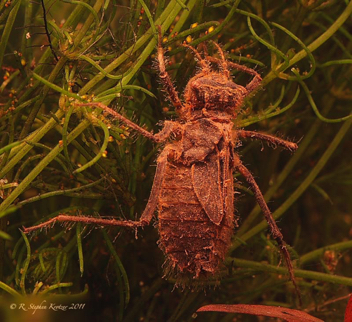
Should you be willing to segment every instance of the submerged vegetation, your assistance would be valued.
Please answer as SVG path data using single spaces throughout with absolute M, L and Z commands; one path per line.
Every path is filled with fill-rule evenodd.
M 4 296 L 23 299 L 32 294 L 74 301 L 84 298 L 91 321 L 230 321 L 235 315 L 219 313 L 194 313 L 201 306 L 207 304 L 260 304 L 299 308 L 325 321 L 342 321 L 352 284 L 351 265 L 352 231 L 351 172 L 351 123 L 352 43 L 351 24 L 352 2 L 346 0 L 248 1 L 176 0 L 166 1 L 118 0 L 60 1 L 2 0 L 0 8 L 0 61 L 2 82 L 0 87 L 0 288 Z M 273 134 L 298 142 L 300 148 L 293 155 L 248 141 L 237 147 L 243 162 L 249 165 L 290 248 L 297 281 L 301 290 L 303 303 L 300 307 L 276 244 L 271 238 L 267 226 L 244 179 L 236 175 L 235 208 L 240 220 L 220 277 L 208 281 L 203 290 L 177 289 L 172 279 L 163 279 L 163 255 L 157 245 L 158 231 L 151 226 L 139 231 L 137 240 L 134 232 L 124 228 L 109 228 L 56 224 L 50 229 L 24 235 L 20 228 L 35 225 L 60 214 L 135 219 L 142 213 L 149 195 L 155 170 L 155 163 L 160 147 L 98 109 L 77 106 L 77 102 L 97 101 L 109 106 L 149 131 L 158 132 L 164 120 L 177 118 L 161 90 L 155 65 L 158 25 L 162 26 L 163 42 L 169 62 L 167 68 L 181 96 L 185 86 L 197 69 L 193 54 L 181 45 L 183 41 L 195 47 L 210 40 L 220 43 L 229 60 L 255 69 L 263 78 L 263 87 L 248 99 L 234 122 L 237 127 Z M 244 85 L 250 81 L 248 75 L 233 71 L 236 83 Z M 237 321 L 257 321 L 255 317 L 236 315 Z M 212 46 L 208 46 L 209 54 L 217 55 Z M 73 312 L 61 312 L 64 319 Z

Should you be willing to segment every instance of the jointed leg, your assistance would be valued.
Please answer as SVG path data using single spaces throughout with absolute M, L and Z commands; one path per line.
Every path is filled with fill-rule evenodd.
M 254 76 L 254 77 L 251 82 L 247 84 L 246 88 L 248 92 L 248 94 L 247 95 L 260 86 L 260 84 L 262 81 L 260 74 L 253 69 L 247 67 L 236 63 L 230 62 L 228 62 L 228 63 L 230 67 L 249 74 Z
M 160 194 L 165 169 L 167 162 L 168 151 L 164 150 L 161 154 L 158 159 L 158 163 L 150 196 L 146 207 L 138 221 L 120 220 L 96 218 L 92 217 L 78 216 L 60 215 L 38 225 L 26 228 L 23 229 L 25 233 L 29 233 L 36 230 L 49 227 L 58 222 L 68 222 L 75 223 L 80 222 L 84 224 L 90 224 L 102 226 L 119 226 L 123 227 L 136 228 L 145 226 L 149 224 L 153 217 L 156 208 L 158 203 L 158 198 Z
M 234 63 L 230 61 L 226 61 L 227 68 L 228 67 L 233 68 L 245 73 L 255 76 L 254 77 L 246 86 L 247 92 L 248 90 L 247 95 L 248 95 L 252 92 L 259 86 L 262 81 L 262 77 L 253 69 L 239 64 Z M 212 63 L 220 65 L 223 65 L 223 61 L 217 58 L 209 56 L 205 58 Z M 218 44 L 217 46 L 219 48 L 220 48 Z
M 80 103 L 75 105 L 80 106 L 92 106 L 97 107 L 101 109 L 124 123 L 129 127 L 139 132 L 144 136 L 154 141 L 159 142 L 159 141 L 153 134 L 139 126 L 130 120 L 120 114 L 107 106 L 99 102 L 94 102 L 90 103 Z
M 102 226 L 117 226 L 134 228 L 144 226 L 140 221 L 124 221 L 112 219 L 106 219 L 90 217 L 82 216 L 59 215 L 47 221 L 37 225 L 29 227 L 22 227 L 25 234 L 35 231 L 39 229 L 51 227 L 53 225 L 57 222 L 72 223 L 77 223 L 79 222 L 85 224 L 90 224 Z
M 262 80 L 262 79 L 259 73 L 252 69 L 247 67 L 246 66 L 231 62 L 232 61 L 227 61 L 227 67 L 231 68 L 236 69 L 238 70 L 254 76 L 254 77 L 251 82 L 247 84 L 246 88 L 248 92 L 247 95 L 249 94 L 259 86 Z M 207 56 L 206 59 L 211 62 L 217 64 L 223 65 L 223 64 L 222 60 L 209 56 Z
M 178 110 L 182 108 L 182 104 L 174 87 L 170 78 L 170 77 L 166 71 L 164 54 L 162 46 L 162 41 L 161 26 L 158 26 L 158 52 L 157 57 L 159 66 L 160 74 L 160 78 L 165 89 L 169 95 L 172 104 L 175 106 L 176 110 Z
M 177 122 L 169 121 L 165 121 L 163 129 L 159 133 L 153 134 L 139 126 L 112 109 L 105 105 L 99 102 L 95 102 L 93 103 L 85 103 L 75 104 L 78 106 L 92 106 L 97 107 L 108 113 L 118 119 L 124 123 L 129 127 L 137 131 L 144 136 L 158 143 L 163 142 L 170 136 L 170 134 L 177 131 L 179 127 Z
M 274 136 L 257 132 L 253 131 L 240 130 L 236 130 L 236 135 L 240 138 L 248 138 L 255 139 L 264 140 L 274 145 L 274 146 L 278 145 L 292 152 L 296 150 L 297 150 L 298 146 L 296 143 L 287 141 Z
M 167 140 L 170 136 L 172 133 L 177 134 L 181 129 L 181 127 L 179 123 L 178 122 L 170 121 L 165 121 L 162 130 L 154 135 L 154 140 L 155 138 L 156 142 L 163 142 Z
M 282 234 L 279 229 L 273 217 L 257 184 L 254 178 L 250 172 L 242 163 L 236 154 L 234 157 L 235 168 L 244 176 L 255 196 L 256 200 L 261 208 L 267 222 L 270 228 L 272 236 L 277 242 L 280 248 L 281 253 L 284 258 L 289 274 L 291 280 L 294 285 L 295 289 L 300 301 L 301 299 L 300 292 L 294 275 L 291 258 Z

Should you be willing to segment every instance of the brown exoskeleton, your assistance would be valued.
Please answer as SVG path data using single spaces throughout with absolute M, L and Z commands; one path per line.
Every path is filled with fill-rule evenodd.
M 161 43 L 161 30 L 159 26 L 158 64 L 162 84 L 180 117 L 178 121 L 166 121 L 161 132 L 154 134 L 150 133 L 101 103 L 86 103 L 77 105 L 92 106 L 101 108 L 143 135 L 157 142 L 167 142 L 157 160 L 157 166 L 153 185 L 147 205 L 139 221 L 133 221 L 80 217 L 61 215 L 41 224 L 24 229 L 28 232 L 47 226 L 57 221 L 81 222 L 109 226 L 141 227 L 149 224 L 158 208 L 158 228 L 160 236 L 159 244 L 165 255 L 170 268 L 180 276 L 190 276 L 197 278 L 212 276 L 217 273 L 230 245 L 234 227 L 237 223 L 234 214 L 234 199 L 233 172 L 237 171 L 243 175 L 254 193 L 256 199 L 262 210 L 271 230 L 272 235 L 277 242 L 284 258 L 292 281 L 297 289 L 290 257 L 282 235 L 274 220 L 259 188 L 250 172 L 242 163 L 238 155 L 234 150 L 239 140 L 247 138 L 264 140 L 292 151 L 297 150 L 297 145 L 273 136 L 245 130 L 233 129 L 233 119 L 247 96 L 261 84 L 261 76 L 252 69 L 227 61 L 220 47 L 215 43 L 221 59 L 210 57 L 203 58 L 192 46 L 184 45 L 194 52 L 201 69 L 187 84 L 184 94 L 184 104 L 180 99 L 165 68 L 164 54 Z M 234 83 L 230 74 L 230 67 L 254 76 L 251 82 L 245 87 Z M 220 71 L 211 70 L 211 63 L 217 65 Z M 169 141 L 170 136 L 175 139 Z

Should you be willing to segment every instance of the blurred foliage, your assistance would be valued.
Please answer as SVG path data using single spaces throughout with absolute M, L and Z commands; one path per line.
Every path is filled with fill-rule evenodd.
M 208 40 L 218 41 L 227 52 L 228 59 L 256 69 L 264 77 L 263 88 L 247 101 L 235 123 L 239 127 L 271 133 L 299 142 L 300 147 L 294 155 L 249 141 L 238 148 L 244 162 L 254 174 L 289 245 L 303 299 L 303 310 L 326 321 L 341 321 L 352 284 L 351 265 L 352 208 L 351 197 L 352 172 L 350 131 L 352 42 L 351 23 L 352 2 L 339 0 L 254 1 L 172 0 L 114 0 L 63 1 L 0 0 L 0 61 L 2 82 L 0 88 L 0 288 L 11 296 L 21 298 L 30 294 L 73 296 L 69 294 L 88 294 L 89 320 L 95 321 L 259 321 L 256 317 L 217 313 L 194 313 L 200 306 L 211 303 L 279 305 L 298 309 L 298 301 L 277 249 L 249 190 L 237 180 L 236 215 L 240 216 L 240 226 L 234 236 L 232 247 L 219 278 L 204 286 L 205 290 L 183 290 L 174 286 L 174 281 L 163 279 L 163 255 L 157 246 L 158 232 L 152 226 L 136 233 L 127 229 L 92 227 L 81 225 L 56 225 L 47 231 L 39 231 L 28 238 L 19 230 L 61 214 L 110 217 L 133 219 L 138 218 L 146 204 L 152 184 L 156 157 L 161 148 L 97 110 L 75 106 L 78 100 L 95 100 L 108 105 L 150 131 L 157 132 L 165 119 L 176 118 L 160 88 L 157 69 L 153 68 L 156 45 L 155 26 L 162 25 L 169 63 L 168 70 L 181 94 L 188 80 L 196 72 L 194 57 L 180 45 L 184 40 L 195 46 Z M 234 72 L 237 83 L 247 84 L 249 76 Z M 62 317 L 68 319 L 71 313 L 66 311 Z

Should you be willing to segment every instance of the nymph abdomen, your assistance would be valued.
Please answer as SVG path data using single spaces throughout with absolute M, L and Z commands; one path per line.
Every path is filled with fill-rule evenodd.
M 188 275 L 194 278 L 216 274 L 229 246 L 232 234 L 232 226 L 233 214 L 225 215 L 223 221 L 218 225 L 214 224 L 209 218 L 202 207 L 195 193 L 192 181 L 192 166 L 188 166 L 178 163 L 168 163 L 165 170 L 165 174 L 159 199 L 159 232 L 160 236 L 159 245 L 166 255 L 168 267 L 178 275 Z

